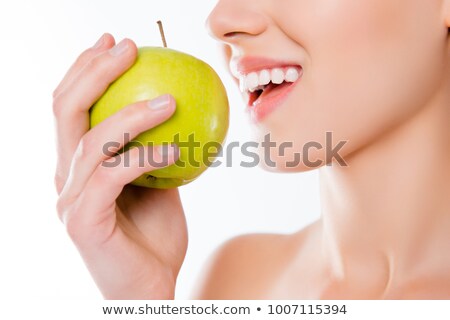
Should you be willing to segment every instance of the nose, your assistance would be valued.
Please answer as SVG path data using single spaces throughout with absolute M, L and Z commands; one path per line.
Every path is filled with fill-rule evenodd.
M 211 36 L 222 42 L 232 45 L 237 43 L 243 39 L 250 36 L 257 36 L 263 33 L 267 28 L 267 19 L 264 15 L 261 9 L 262 0 L 219 0 L 216 6 L 210 14 L 206 22 L 206 26 Z

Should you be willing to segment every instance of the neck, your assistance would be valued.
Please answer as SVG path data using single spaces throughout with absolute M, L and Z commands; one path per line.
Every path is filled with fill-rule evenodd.
M 369 145 L 353 153 L 346 158 L 347 167 L 334 164 L 320 169 L 324 253 L 334 278 L 345 279 L 361 272 L 364 266 L 370 266 L 371 271 L 378 268 L 386 283 L 391 283 L 394 278 L 416 277 L 426 272 L 438 272 L 444 268 L 450 268 L 450 259 L 442 257 L 448 255 L 450 239 L 450 125 L 450 88 L 447 87 L 416 115 Z M 360 270 L 353 270 L 351 266 L 361 266 Z

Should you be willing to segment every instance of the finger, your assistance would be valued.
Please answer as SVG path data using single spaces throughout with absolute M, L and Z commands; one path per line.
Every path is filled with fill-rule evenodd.
M 74 78 L 79 72 L 87 63 L 88 61 L 92 59 L 97 55 L 111 48 L 115 43 L 114 37 L 106 32 L 100 37 L 94 45 L 83 52 L 81 54 L 72 65 L 67 72 L 53 93 L 53 97 L 55 97 L 61 93 L 64 89 Z
M 57 178 L 60 182 L 60 186 L 64 184 L 68 174 L 72 157 L 81 137 L 89 130 L 89 117 L 88 110 L 100 96 L 104 93 L 108 86 L 130 67 L 135 61 L 137 54 L 137 49 L 135 44 L 129 39 L 124 39 L 123 41 L 107 51 L 95 57 L 88 62 L 69 85 L 54 100 L 54 108 L 56 123 L 58 155 Z
M 84 229 L 95 226 L 96 228 L 102 223 L 109 225 L 114 225 L 115 213 L 113 209 L 115 208 L 115 201 L 122 191 L 123 187 L 131 182 L 143 174 L 175 163 L 179 155 L 179 151 L 176 145 L 165 146 L 143 147 L 135 147 L 100 164 L 90 178 L 76 202 L 77 204 L 76 217 L 67 216 L 62 218 L 65 223 L 70 223 L 72 218 L 76 218 L 76 225 L 85 227 Z
M 96 56 L 92 59 L 88 61 L 86 65 L 82 68 L 75 78 L 57 98 L 61 109 L 59 113 L 63 114 L 67 113 L 71 114 L 79 112 L 87 111 L 96 100 L 100 97 L 110 84 L 111 82 L 115 80 L 132 65 L 136 57 L 137 49 L 135 43 L 128 39 L 124 39 L 112 48 Z M 79 99 L 72 99 L 75 95 Z M 93 85 L 96 90 L 92 90 Z
M 61 197 L 75 198 L 80 194 L 90 177 L 101 162 L 106 160 L 117 153 L 130 139 L 132 139 L 142 132 L 156 126 L 170 117 L 175 110 L 175 99 L 170 95 L 164 95 L 152 100 L 139 102 L 126 107 L 97 125 L 85 134 L 81 139 L 73 158 L 68 179 L 61 194 Z

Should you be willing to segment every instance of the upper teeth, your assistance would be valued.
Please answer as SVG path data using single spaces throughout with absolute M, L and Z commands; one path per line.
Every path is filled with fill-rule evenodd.
M 292 67 L 282 68 L 265 69 L 258 72 L 252 72 L 246 75 L 240 76 L 240 88 L 242 92 L 248 91 L 252 92 L 263 89 L 267 85 L 271 82 L 275 84 L 280 84 L 284 82 L 294 82 L 298 80 L 300 76 L 301 70 L 300 68 Z

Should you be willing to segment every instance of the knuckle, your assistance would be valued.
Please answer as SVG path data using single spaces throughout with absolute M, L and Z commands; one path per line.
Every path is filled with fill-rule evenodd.
M 99 55 L 89 60 L 86 65 L 86 71 L 91 74 L 92 74 L 96 77 L 100 77 L 104 72 L 105 66 L 105 62 L 104 55 Z
M 88 48 L 81 52 L 81 53 L 76 59 L 74 64 L 77 65 L 81 65 L 81 66 L 87 62 L 92 55 L 93 52 L 92 48 Z
M 142 105 L 138 103 L 134 104 L 132 104 L 123 109 L 122 108 L 122 113 L 121 118 L 126 118 L 131 121 L 135 119 L 135 118 L 139 118 L 141 117 L 137 117 L 142 113 L 143 110 Z
M 53 115 L 57 118 L 61 117 L 60 116 L 61 110 L 61 94 L 59 94 L 53 97 L 52 107 Z
M 74 203 L 70 201 L 64 197 L 59 197 L 57 204 L 57 209 L 58 217 L 65 227 L 67 233 L 71 239 L 75 241 L 79 236 L 83 228 L 82 227 L 77 214 Z
M 65 217 L 67 216 L 68 206 L 66 199 L 63 198 L 65 197 L 59 197 L 56 204 L 56 209 L 58 217 L 63 224 L 65 221 Z
M 83 228 L 80 225 L 76 219 L 67 218 L 65 222 L 65 227 L 66 231 L 69 236 L 74 242 L 79 238 L 80 232 Z
M 95 147 L 95 141 L 91 136 L 90 134 L 85 134 L 81 139 L 79 143 L 75 154 L 77 159 L 85 159 L 91 155 L 94 151 Z
M 66 91 L 64 91 L 60 93 L 54 98 L 53 99 L 52 108 L 53 114 L 56 120 L 60 120 L 62 118 L 67 118 L 70 114 L 70 108 L 67 108 L 67 102 L 70 98 L 68 97 L 69 93 Z
M 65 179 L 58 173 L 56 173 L 54 177 L 54 184 L 58 194 L 60 194 L 64 187 L 65 183 Z
M 97 169 L 94 175 L 93 179 L 94 183 L 101 183 L 105 181 L 111 181 L 111 179 L 113 176 L 111 173 L 111 172 L 110 168 L 107 167 L 101 164 L 100 164 Z
M 105 183 L 107 183 L 111 185 L 116 185 L 121 182 L 120 181 L 119 176 L 115 171 L 113 167 L 107 167 L 101 164 L 100 164 L 94 174 L 92 179 L 92 183 L 100 188 L 102 188 Z
M 55 89 L 54 90 L 52 93 L 52 97 L 53 99 L 57 97 L 60 91 L 59 87 Z

